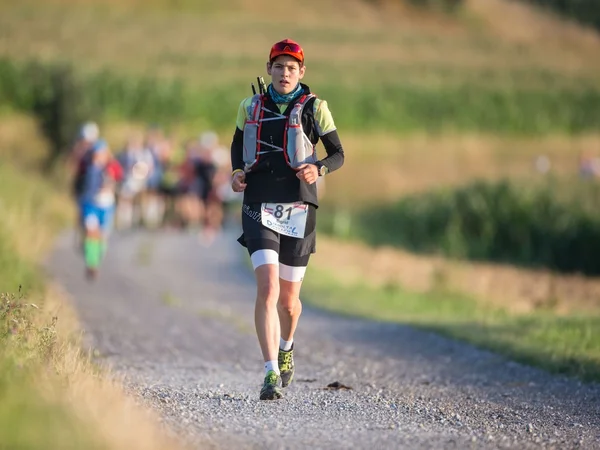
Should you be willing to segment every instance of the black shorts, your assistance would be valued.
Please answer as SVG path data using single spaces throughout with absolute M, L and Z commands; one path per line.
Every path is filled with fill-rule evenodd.
M 264 226 L 261 222 L 261 203 L 255 204 L 246 204 L 242 205 L 242 226 L 243 232 L 238 241 L 241 245 L 247 248 L 250 255 L 259 250 L 273 250 L 277 252 L 279 256 L 279 262 L 286 265 L 294 267 L 306 267 L 311 254 L 316 252 L 316 209 L 313 205 L 309 204 L 307 220 L 304 238 L 300 239 L 280 234 Z

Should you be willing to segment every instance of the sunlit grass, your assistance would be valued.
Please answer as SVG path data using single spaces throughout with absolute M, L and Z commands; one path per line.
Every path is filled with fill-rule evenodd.
M 403 9 L 386 11 L 359 1 L 352 1 L 339 9 L 339 1 L 309 2 L 298 14 L 310 17 L 310 21 L 299 20 L 289 24 L 275 24 L 261 13 L 262 8 L 273 10 L 282 7 L 264 2 L 180 2 L 174 3 L 158 1 L 142 7 L 134 1 L 123 2 L 105 1 L 86 2 L 49 0 L 41 3 L 27 0 L 16 3 L 4 0 L 0 5 L 0 53 L 17 58 L 37 57 L 46 60 L 74 60 L 83 69 L 115 68 L 130 73 L 151 73 L 167 77 L 181 77 L 197 84 L 220 85 L 231 83 L 247 83 L 263 71 L 270 44 L 284 36 L 293 36 L 305 46 L 310 77 L 316 85 L 329 80 L 352 85 L 397 82 L 417 83 L 431 86 L 464 83 L 545 88 L 574 86 L 583 82 L 599 85 L 596 74 L 600 64 L 593 56 L 593 44 L 579 45 L 575 42 L 559 46 L 550 46 L 540 38 L 537 42 L 515 43 L 506 35 L 499 40 L 492 29 L 473 29 L 458 19 L 416 16 Z M 338 20 L 332 22 L 324 12 L 334 13 Z M 557 26 L 556 34 L 564 28 Z
M 555 372 L 579 377 L 585 380 L 600 381 L 600 308 L 586 314 L 559 316 L 541 311 L 522 314 L 511 314 L 503 308 L 475 301 L 467 296 L 438 290 L 418 293 L 405 290 L 400 284 L 390 284 L 378 288 L 363 282 L 340 283 L 333 272 L 310 269 L 305 280 L 303 300 L 313 305 L 346 315 L 365 317 L 371 319 L 412 325 L 437 332 L 497 352 L 514 360 L 533 365 Z
M 73 210 L 71 200 L 62 190 L 63 182 L 41 177 L 39 170 L 46 148 L 29 119 L 2 117 L 0 127 L 0 396 L 0 448 L 29 450 L 64 449 L 94 449 L 129 450 L 135 448 L 161 449 L 178 447 L 177 443 L 167 440 L 157 418 L 151 413 L 140 408 L 136 400 L 125 394 L 120 380 L 103 367 L 97 366 L 83 350 L 82 337 L 77 318 L 70 306 L 65 293 L 49 283 L 39 265 L 53 244 L 58 231 L 71 223 Z

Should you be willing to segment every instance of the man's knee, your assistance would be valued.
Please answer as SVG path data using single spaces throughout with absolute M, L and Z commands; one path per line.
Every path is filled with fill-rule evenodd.
M 280 290 L 277 266 L 272 264 L 263 264 L 256 268 L 255 272 L 257 280 L 257 296 L 259 301 L 275 304 L 279 297 Z
M 299 298 L 296 294 L 292 294 L 292 295 L 281 292 L 279 298 L 277 306 L 279 311 L 286 314 L 291 315 L 298 313 L 302 307 L 301 302 Z

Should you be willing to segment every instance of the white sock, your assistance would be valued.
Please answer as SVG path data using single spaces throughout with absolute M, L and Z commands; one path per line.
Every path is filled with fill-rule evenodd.
M 291 350 L 293 343 L 293 337 L 290 341 L 286 341 L 281 338 L 280 339 L 280 349 L 284 351 L 288 351 Z
M 280 371 L 278 365 L 278 361 L 276 360 L 272 361 L 269 361 L 265 362 L 265 374 L 269 372 L 269 371 L 273 371 L 278 375 L 280 375 Z

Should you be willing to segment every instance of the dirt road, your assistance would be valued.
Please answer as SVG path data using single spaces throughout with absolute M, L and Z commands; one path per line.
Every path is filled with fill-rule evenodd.
M 280 402 L 262 402 L 257 399 L 263 376 L 263 365 L 253 326 L 253 278 L 243 259 L 242 249 L 235 241 L 235 233 L 222 236 L 208 248 L 202 245 L 194 235 L 173 233 L 115 233 L 100 277 L 93 285 L 85 281 L 79 256 L 75 253 L 73 235 L 64 234 L 59 240 L 49 262 L 49 271 L 72 296 L 89 340 L 102 359 L 128 378 L 128 388 L 160 413 L 176 433 L 199 448 L 323 449 L 472 448 L 600 448 L 600 386 L 555 376 L 505 360 L 499 356 L 402 325 L 385 324 L 339 317 L 306 307 L 295 339 L 296 379 Z M 338 382 L 352 389 L 325 389 L 331 382 Z

